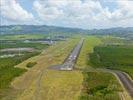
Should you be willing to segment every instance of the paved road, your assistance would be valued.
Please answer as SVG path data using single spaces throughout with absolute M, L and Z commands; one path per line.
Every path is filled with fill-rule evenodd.
M 132 98 L 133 100 L 133 81 L 130 79 L 129 78 L 125 73 L 118 71 L 114 71 L 114 72 L 118 77 L 128 92 L 129 94 Z
M 100 70 L 107 72 L 110 72 L 116 74 L 119 79 L 127 91 L 128 93 L 131 97 L 133 100 L 133 80 L 127 76 L 127 74 L 121 71 L 114 70 L 108 69 L 97 69 Z
M 76 45 L 72 51 L 68 56 L 64 62 L 63 64 L 59 65 L 51 66 L 50 69 L 59 70 L 73 70 L 74 66 L 75 63 L 77 59 L 79 54 L 84 41 L 84 40 L 82 37 L 81 39 L 77 45 Z

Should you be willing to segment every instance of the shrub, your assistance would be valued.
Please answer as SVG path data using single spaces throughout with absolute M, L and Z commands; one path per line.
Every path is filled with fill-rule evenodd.
M 37 62 L 31 62 L 27 63 L 26 67 L 30 68 L 37 64 Z

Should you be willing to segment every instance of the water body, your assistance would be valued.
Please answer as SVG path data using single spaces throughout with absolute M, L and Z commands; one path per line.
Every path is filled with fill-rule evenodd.
M 7 48 L 5 49 L 1 49 L 0 52 L 5 52 L 14 51 L 12 52 L 19 51 L 23 51 L 32 52 L 36 50 L 33 48 Z
M 18 55 L 20 56 L 25 54 L 4 54 L 6 55 L 1 55 L 0 58 L 7 58 L 11 57 L 11 58 Z

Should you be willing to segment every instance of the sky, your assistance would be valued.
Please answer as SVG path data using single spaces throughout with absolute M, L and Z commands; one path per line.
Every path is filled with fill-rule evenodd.
M 19 25 L 17 24 L 24 25 L 22 24 L 31 25 L 48 25 L 57 26 L 78 28 L 89 29 L 99 29 L 103 28 L 120 27 L 133 27 L 133 0 L 0 0 L 0 24 L 3 25 Z

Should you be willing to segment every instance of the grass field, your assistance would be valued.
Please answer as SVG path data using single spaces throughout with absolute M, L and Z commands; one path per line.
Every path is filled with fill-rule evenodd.
M 118 93 L 119 92 L 121 91 L 120 85 L 116 79 L 116 77 L 109 73 L 101 72 L 83 72 L 84 77 L 84 81 L 83 83 L 84 87 L 82 91 L 84 92 L 82 94 L 80 100 L 120 100 Z
M 0 40 L 20 40 L 33 39 L 42 39 L 46 38 L 47 35 L 43 34 L 18 34 L 20 35 L 16 34 L 18 35 L 14 34 L 10 34 L 12 35 L 9 34 L 7 35 L 2 35 L 0 36 Z
M 33 53 L 25 53 L 25 55 L 12 57 L 10 58 L 11 57 L 7 58 L 0 58 L 0 95 L 1 93 L 0 98 L 4 96 L 2 95 L 4 90 L 8 89 L 10 86 L 11 81 L 16 77 L 19 76 L 27 70 L 25 69 L 15 68 L 14 66 L 29 58 L 33 56 L 38 55 L 38 53 L 37 52 Z
M 12 79 L 17 76 L 21 75 L 21 73 L 25 71 L 24 69 L 14 68 L 14 66 L 20 63 L 29 58 L 39 54 L 39 52 L 23 52 L 23 55 L 17 55 L 13 57 L 0 58 L 0 89 L 7 88 L 8 88 L 9 85 Z M 5 52 L 1 54 L 3 54 L 5 53 L 6 54 L 10 53 L 8 51 L 7 53 Z M 13 55 L 13 52 L 12 53 Z
M 121 90 L 121 87 L 114 75 L 112 74 L 99 71 L 98 71 L 91 66 L 90 62 L 88 62 L 90 59 L 90 54 L 94 52 L 93 50 L 95 47 L 103 44 L 103 41 L 101 41 L 101 37 L 100 37 L 88 36 L 90 37 L 85 37 L 85 39 L 84 44 L 82 48 L 77 62 L 76 65 L 77 68 L 83 69 L 83 88 L 81 92 L 80 100 L 120 100 L 118 92 L 122 91 Z M 117 89 L 114 89 L 115 88 Z M 110 89 L 112 90 L 109 90 Z
M 104 46 L 105 45 L 121 45 L 125 43 L 126 42 L 125 39 L 119 37 L 107 36 L 101 36 L 100 38 Z
M 88 66 L 89 53 L 92 53 L 93 52 L 93 48 L 96 46 L 101 44 L 102 43 L 100 39 L 96 37 L 92 36 L 89 36 L 85 37 L 84 43 L 78 58 L 76 65 L 77 68 L 82 68 L 83 69 L 87 66 Z
M 42 84 L 44 84 L 43 87 L 45 90 L 43 91 L 42 89 L 42 93 L 46 95 L 43 96 L 43 99 L 48 100 L 78 100 L 80 95 L 80 91 L 82 87 L 83 76 L 82 75 L 81 71 L 69 71 L 71 72 L 63 71 L 65 72 L 61 71 L 49 71 L 46 73 L 46 77 L 43 77 L 43 81 Z
M 77 100 L 80 95 L 82 84 L 83 79 L 82 74 L 80 71 L 73 71 L 69 72 L 65 71 L 59 71 L 47 69 L 48 67 L 52 65 L 61 64 L 67 56 L 71 51 L 76 44 L 78 43 L 79 39 L 80 38 L 76 38 L 74 39 L 69 39 L 66 43 L 66 41 L 58 43 L 57 44 L 50 47 L 43 52 L 39 55 L 35 57 L 31 58 L 16 66 L 18 68 L 25 68 L 26 64 L 29 62 L 34 61 L 38 63 L 33 67 L 27 70 L 30 70 L 26 72 L 26 73 L 19 77 L 15 79 L 12 83 L 12 87 L 15 89 L 20 90 L 24 89 L 24 91 L 20 94 L 16 94 L 17 98 L 15 99 L 20 100 L 26 100 L 41 99 L 43 100 L 44 98 L 47 100 L 53 100 L 54 97 L 54 100 Z M 9 96 L 9 94 L 7 98 L 11 97 Z
M 49 47 L 39 55 L 28 59 L 19 64 L 14 67 L 17 68 L 25 69 L 29 70 L 27 72 L 22 75 L 18 77 L 13 81 L 12 80 L 11 87 L 14 89 L 9 92 L 5 92 L 5 97 L 1 100 L 6 100 L 10 99 L 15 100 L 63 100 L 119 100 L 118 92 L 122 91 L 120 86 L 115 77 L 110 73 L 108 73 L 100 71 L 95 70 L 91 65 L 89 60 L 91 60 L 89 54 L 95 52 L 95 49 L 93 52 L 93 48 L 103 43 L 99 37 L 90 36 L 86 36 L 85 40 L 75 67 L 80 69 L 82 70 L 66 71 L 60 71 L 52 70 L 48 69 L 49 66 L 61 64 L 71 51 L 76 44 L 78 43 L 79 39 L 79 37 L 77 37 L 70 39 L 66 41 L 59 42 L 54 45 Z M 27 69 L 27 67 L 26 67 L 29 62 L 36 62 L 36 64 L 32 67 Z M 15 92 L 13 91 L 18 91 L 17 93 L 13 94 Z M 90 72 L 85 72 L 88 71 Z
M 42 49 L 46 48 L 48 45 L 47 44 L 35 43 L 26 43 L 19 41 L 13 41 L 15 42 L 11 43 L 4 42 L 0 44 L 0 49 L 11 48 L 24 48 L 22 47 L 27 48 L 32 48 L 41 50 Z
M 23 51 L 19 52 L 22 54 L 20 55 L 19 56 L 17 51 L 6 51 L 4 52 L 0 52 L 0 56 L 7 55 L 11 55 L 9 54 L 15 55 L 14 57 L 10 57 L 0 58 L 0 99 L 4 96 L 3 92 L 5 91 L 3 90 L 8 90 L 10 88 L 10 84 L 13 79 L 18 76 L 22 75 L 22 73 L 26 72 L 26 69 L 15 68 L 14 66 L 15 66 L 20 63 L 29 58 L 40 54 L 40 51 L 29 52 Z M 8 48 L 16 48 L 21 47 L 19 48 L 25 47 L 23 48 L 29 47 L 27 48 L 31 47 L 39 50 L 46 49 L 44 48 L 48 47 L 48 45 L 36 43 L 22 43 L 19 41 L 18 40 L 15 44 L 11 44 L 5 43 L 6 44 L 1 44 L 1 48 L 5 49 Z
M 92 66 L 100 68 L 98 67 L 102 67 L 112 69 L 121 70 L 127 72 L 133 79 L 133 47 L 131 46 L 120 45 L 120 46 L 111 45 L 109 46 L 103 46 L 95 47 L 94 49 L 94 53 L 90 54 L 90 61 L 92 64 Z

